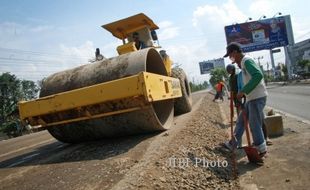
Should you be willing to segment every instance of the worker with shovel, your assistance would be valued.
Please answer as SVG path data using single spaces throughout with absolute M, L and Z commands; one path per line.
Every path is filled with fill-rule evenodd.
M 258 66 L 255 62 L 254 59 L 247 55 L 244 55 L 240 46 L 238 43 L 230 43 L 226 48 L 227 51 L 224 57 L 229 57 L 233 63 L 237 63 L 237 64 L 242 71 L 242 76 L 244 85 L 241 90 L 237 95 L 237 98 L 241 100 L 244 97 L 246 97 L 246 102 L 242 111 L 244 113 L 239 115 L 237 121 L 236 127 L 234 133 L 235 138 L 225 143 L 225 146 L 231 150 L 235 147 L 241 142 L 243 133 L 247 126 L 248 121 L 251 129 L 254 147 L 252 147 L 248 137 L 248 147 L 244 148 L 250 161 L 258 162 L 262 162 L 265 155 L 267 151 L 267 148 L 262 129 L 264 115 L 263 110 L 265 106 L 268 93 L 265 86 L 262 72 Z M 249 155 L 253 157 L 256 159 L 250 159 Z M 250 149 L 250 151 L 246 150 Z

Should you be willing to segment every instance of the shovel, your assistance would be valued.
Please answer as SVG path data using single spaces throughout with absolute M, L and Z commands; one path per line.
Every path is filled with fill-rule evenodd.
M 246 99 L 247 98 L 243 97 L 244 101 L 241 103 L 241 107 L 244 121 L 244 125 L 246 133 L 246 135 L 248 146 L 244 146 L 243 148 L 246 153 L 247 157 L 249 161 L 249 162 L 256 163 L 263 163 L 263 161 L 256 148 L 251 145 L 251 143 L 249 129 L 248 118 L 247 120 L 246 112 L 244 107 L 245 101 L 246 103 Z
M 230 93 L 230 116 L 231 132 L 231 141 L 235 141 L 235 139 L 233 129 L 233 119 L 234 115 L 233 100 L 234 98 L 232 90 Z M 237 167 L 235 151 L 235 147 L 233 145 L 232 156 L 232 170 L 233 178 L 236 179 L 237 179 Z

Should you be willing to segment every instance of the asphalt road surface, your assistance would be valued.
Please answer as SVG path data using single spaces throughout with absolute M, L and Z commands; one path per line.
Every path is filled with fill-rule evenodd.
M 298 85 L 276 86 L 267 86 L 269 95 L 267 99 L 267 105 L 272 107 L 278 110 L 283 111 L 290 114 L 301 118 L 310 121 L 310 86 L 309 84 L 307 85 Z

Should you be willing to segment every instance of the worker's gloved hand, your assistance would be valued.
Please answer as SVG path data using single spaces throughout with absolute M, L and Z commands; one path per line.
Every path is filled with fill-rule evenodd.
M 241 109 L 244 109 L 245 107 L 246 100 L 246 96 L 244 95 L 240 98 L 242 99 L 238 99 L 240 102 Z
M 237 99 L 240 100 L 246 95 L 242 92 L 239 92 L 237 95 Z

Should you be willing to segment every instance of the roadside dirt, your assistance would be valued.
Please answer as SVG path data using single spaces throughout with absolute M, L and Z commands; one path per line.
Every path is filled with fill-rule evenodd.
M 284 135 L 276 138 L 272 138 L 273 145 L 268 147 L 268 155 L 263 166 L 260 167 L 253 164 L 249 164 L 245 156 L 244 152 L 238 151 L 239 158 L 238 163 L 239 177 L 241 189 L 247 189 L 251 190 L 260 189 L 282 189 L 280 190 L 293 189 L 303 190 L 309 189 L 310 183 L 309 179 L 310 173 L 310 121 L 302 121 L 296 118 L 282 112 L 276 111 L 276 113 L 282 115 L 284 131 Z M 219 103 L 221 109 L 224 114 L 224 123 L 229 124 L 229 101 L 225 101 L 224 103 Z M 266 112 L 270 110 L 272 108 L 266 108 Z
M 179 121 L 179 125 L 160 135 L 156 143 L 152 143 L 144 157 L 131 171 L 127 173 L 125 178 L 116 185 L 113 189 L 239 189 L 238 182 L 232 179 L 230 158 L 229 154 L 221 152 L 218 145 L 228 139 L 226 128 L 222 123 L 222 117 L 219 111 L 219 106 L 212 101 L 213 96 L 208 94 L 202 101 L 199 108 L 191 114 L 188 115 L 192 118 L 186 123 Z
M 195 97 L 196 105 L 191 113 L 176 117 L 174 125 L 170 130 L 162 133 L 134 136 L 116 139 L 111 139 L 74 145 L 63 144 L 59 142 L 54 142 L 37 147 L 33 147 L 31 151 L 23 150 L 23 154 L 8 155 L 1 158 L 0 167 L 0 189 L 87 189 L 239 189 L 238 181 L 232 179 L 229 154 L 220 151 L 217 145 L 229 138 L 226 132 L 227 126 L 223 125 L 219 104 L 212 102 L 213 95 L 203 92 Z

